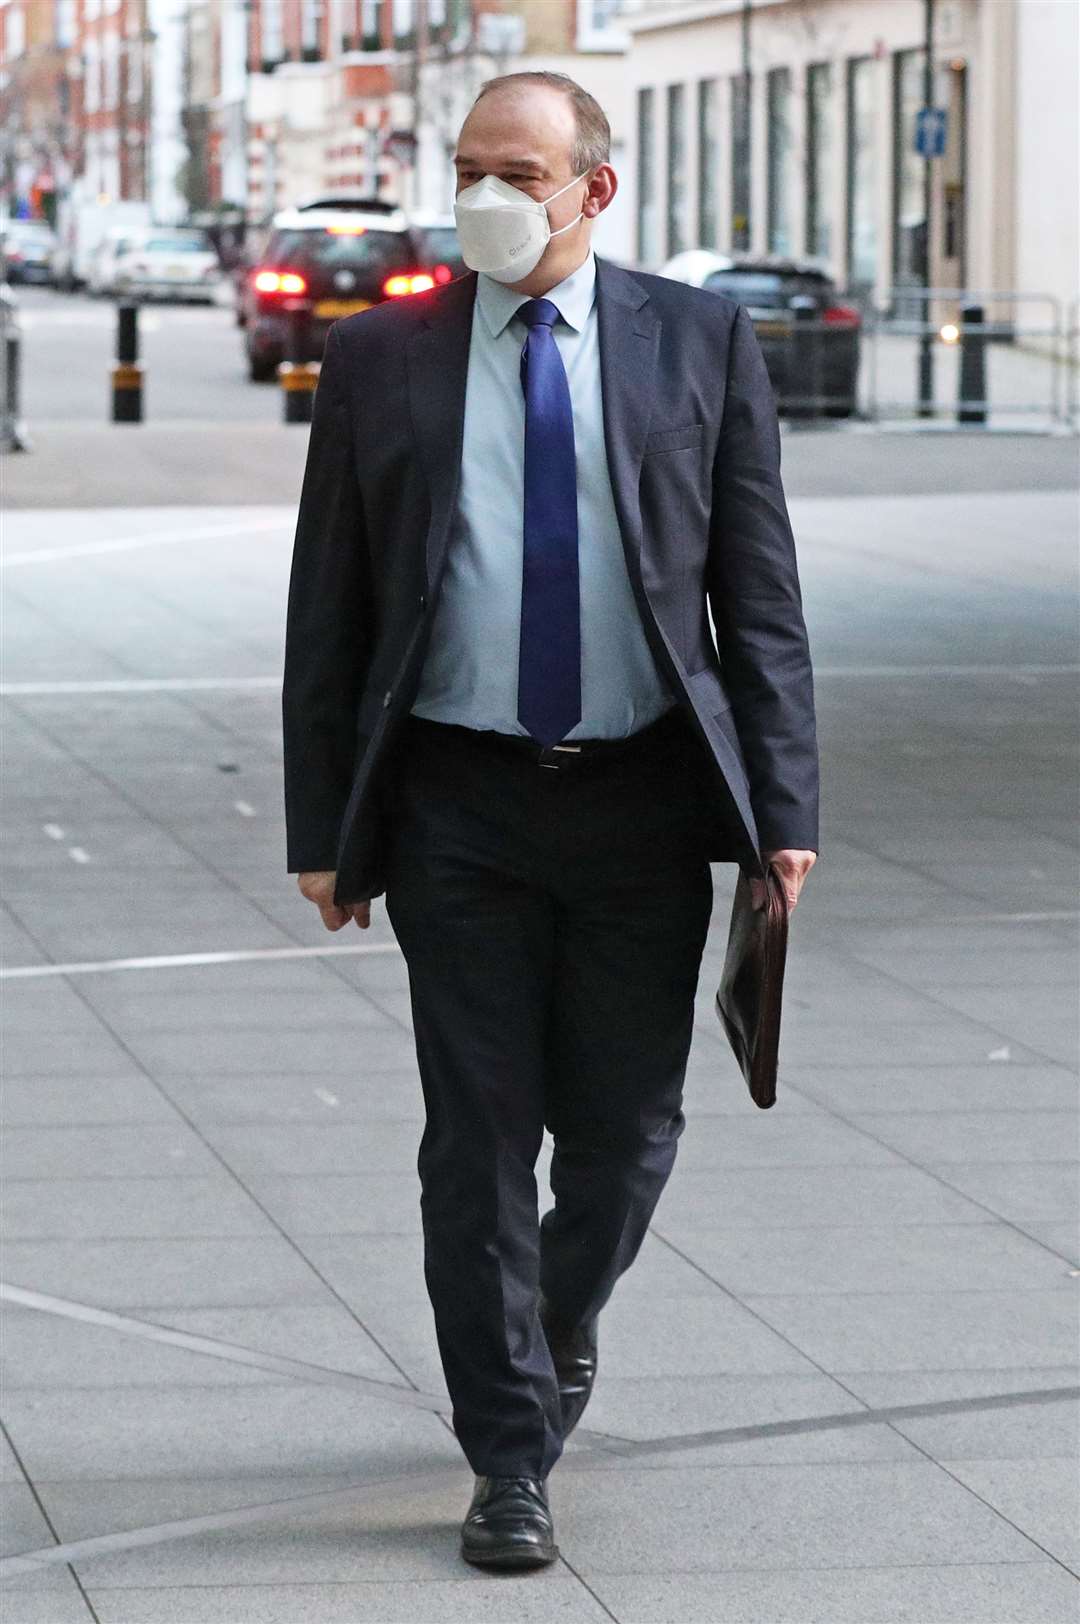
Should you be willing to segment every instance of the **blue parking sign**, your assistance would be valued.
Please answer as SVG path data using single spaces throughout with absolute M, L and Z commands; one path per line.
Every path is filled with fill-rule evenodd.
M 945 108 L 923 107 L 917 113 L 915 123 L 915 151 L 924 158 L 941 157 L 945 151 L 947 128 L 947 112 Z

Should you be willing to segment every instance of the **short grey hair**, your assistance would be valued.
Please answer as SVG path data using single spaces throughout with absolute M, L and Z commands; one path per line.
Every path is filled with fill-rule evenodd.
M 561 92 L 569 99 L 575 117 L 576 133 L 570 152 L 570 165 L 576 176 L 610 160 L 611 133 L 608 118 L 595 98 L 567 74 L 552 71 L 532 70 L 509 73 L 487 80 L 481 85 L 473 105 L 491 91 L 536 83 Z

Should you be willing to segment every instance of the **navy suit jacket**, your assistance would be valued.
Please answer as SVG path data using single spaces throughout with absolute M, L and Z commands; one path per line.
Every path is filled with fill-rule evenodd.
M 812 672 L 792 533 L 780 476 L 780 437 L 773 391 L 750 318 L 736 301 L 657 276 L 625 270 L 597 256 L 597 309 L 605 436 L 611 482 L 635 601 L 658 668 L 705 746 L 716 769 L 717 835 L 712 855 L 760 874 L 767 848 L 818 849 L 818 764 Z M 330 329 L 314 403 L 289 584 L 282 700 L 288 872 L 336 869 L 335 901 L 343 903 L 381 895 L 389 802 L 384 790 L 390 747 L 415 698 L 454 513 L 459 476 L 475 272 L 441 287 L 338 320 Z

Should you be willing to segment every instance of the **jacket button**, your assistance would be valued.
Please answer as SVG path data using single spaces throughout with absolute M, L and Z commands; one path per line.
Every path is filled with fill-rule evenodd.
M 387 691 L 383 700 L 383 709 L 387 708 L 391 705 L 392 699 L 392 691 Z

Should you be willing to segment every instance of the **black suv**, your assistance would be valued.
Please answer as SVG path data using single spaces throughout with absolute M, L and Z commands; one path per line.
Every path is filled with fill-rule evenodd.
M 705 289 L 725 294 L 746 306 L 753 322 L 780 410 L 791 415 L 823 413 L 831 417 L 848 417 L 856 411 L 862 317 L 857 307 L 842 301 L 836 285 L 824 269 L 810 261 L 738 258 L 706 274 L 701 284 Z M 795 316 L 798 306 L 809 313 L 804 327 Z
M 247 268 L 239 294 L 238 320 L 243 329 L 249 373 L 255 382 L 272 379 L 280 362 L 290 356 L 289 335 L 294 310 L 304 313 L 303 361 L 321 360 L 328 330 L 334 320 L 402 295 L 423 291 L 450 281 L 464 270 L 452 221 L 435 216 L 410 218 L 394 206 L 379 202 L 317 199 L 313 203 L 277 214 L 259 258 Z

